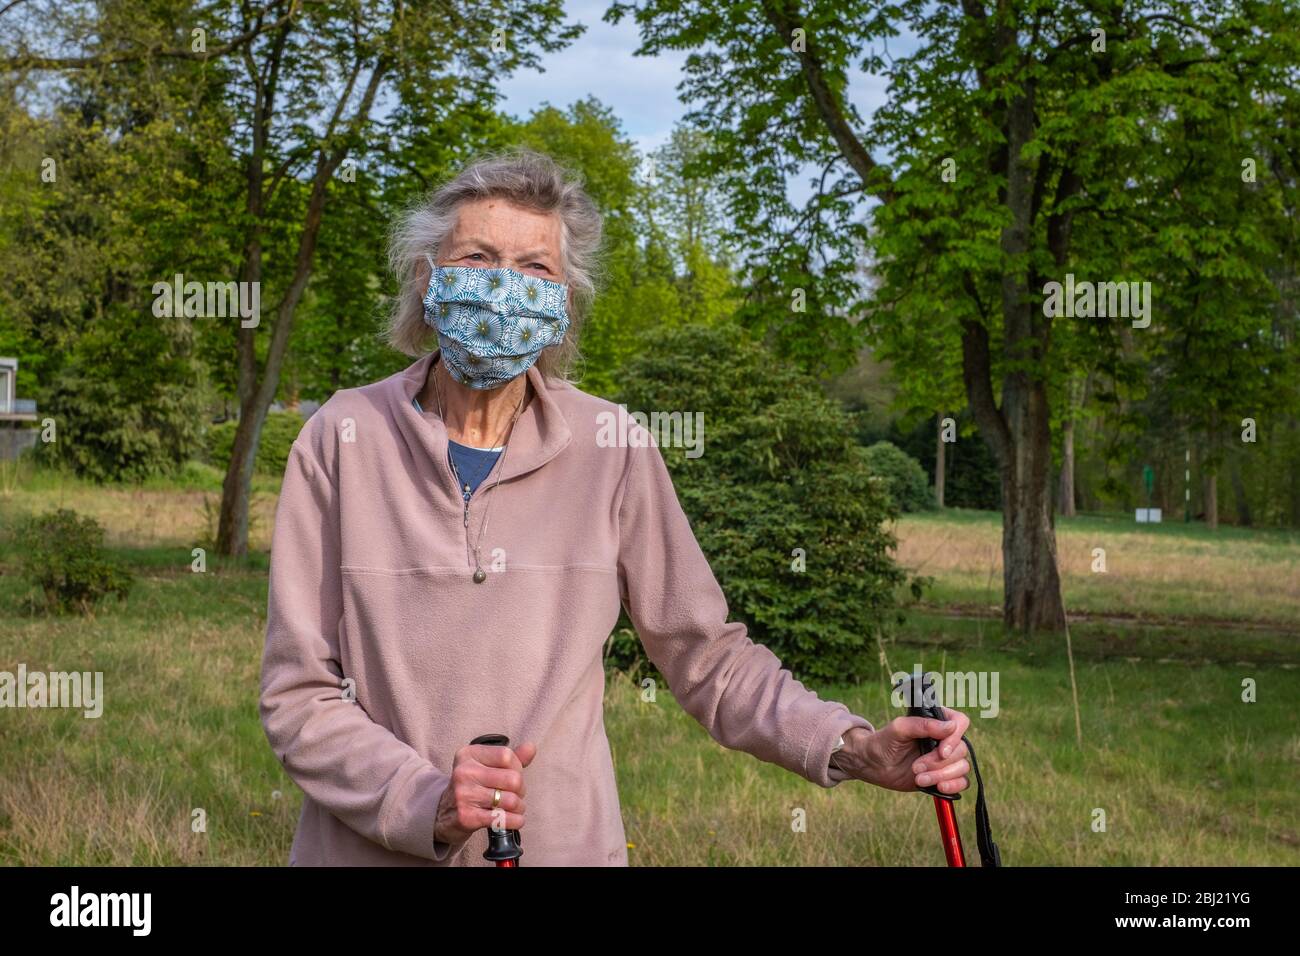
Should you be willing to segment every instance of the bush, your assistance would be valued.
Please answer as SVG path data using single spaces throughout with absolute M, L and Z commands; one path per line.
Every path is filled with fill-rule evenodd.
M 945 506 L 949 508 L 965 508 L 1001 511 L 1001 478 L 999 466 L 987 443 L 975 428 L 968 412 L 953 413 L 957 428 L 958 440 L 945 446 Z M 895 420 L 882 427 L 873 425 L 865 419 L 857 434 L 859 443 L 868 446 L 879 441 L 888 441 L 918 461 L 927 476 L 934 476 L 936 462 L 936 422 L 934 417 L 925 417 L 907 427 L 902 420 Z
M 72 612 L 89 613 L 100 600 L 110 594 L 124 600 L 132 584 L 131 575 L 108 558 L 102 548 L 104 530 L 94 518 L 80 516 L 70 509 L 61 509 L 45 515 L 28 519 L 20 526 L 17 537 L 20 573 L 42 592 L 46 612 Z
M 283 476 L 292 444 L 299 434 L 303 426 L 302 416 L 295 412 L 270 412 L 267 416 L 261 435 L 254 467 L 256 473 L 278 477 Z M 206 437 L 210 462 L 224 472 L 229 464 L 237 423 L 234 419 L 211 426 Z
M 908 577 L 890 556 L 895 540 L 884 525 L 896 513 L 883 489 L 872 480 L 863 449 L 854 441 L 851 418 L 838 404 L 825 396 L 815 380 L 782 362 L 732 324 L 685 327 L 662 332 L 653 350 L 626 364 L 618 398 L 630 411 L 704 413 L 704 454 L 689 460 L 681 448 L 661 448 L 681 503 L 726 595 L 733 617 L 745 623 L 753 640 L 769 647 L 797 676 L 825 681 L 855 681 L 877 673 L 876 635 L 898 619 L 896 596 Z M 611 652 L 611 660 L 624 667 L 628 662 Z
M 872 474 L 882 479 L 886 490 L 894 504 L 903 512 L 913 512 L 931 509 L 934 505 L 934 498 L 925 473 L 919 462 L 890 442 L 882 441 L 869 446 L 865 453 L 866 460 Z
M 37 392 L 41 418 L 50 417 L 57 423 L 57 441 L 38 442 L 33 450 L 40 463 L 60 465 L 96 482 L 117 481 L 132 483 L 173 474 L 180 464 L 200 450 L 199 431 L 203 405 L 201 368 L 181 330 L 185 323 L 142 321 L 138 312 L 118 303 L 82 330 L 67 344 L 58 338 L 46 346 L 53 368 L 48 374 L 49 387 Z

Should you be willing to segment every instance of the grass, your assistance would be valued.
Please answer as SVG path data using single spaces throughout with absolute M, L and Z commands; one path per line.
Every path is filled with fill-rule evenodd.
M 1219 536 L 1174 524 L 1138 531 L 1117 518 L 1087 517 L 1062 522 L 1059 536 L 1067 601 L 1082 614 L 1072 623 L 1084 735 L 1082 749 L 1075 742 L 1068 672 L 1059 638 L 1006 636 L 987 610 L 998 605 L 997 516 L 949 512 L 900 521 L 900 555 L 937 582 L 884 653 L 881 679 L 861 686 L 816 688 L 880 725 L 889 717 L 885 672 L 913 668 L 998 672 L 1001 712 L 975 721 L 972 733 L 987 782 L 995 834 L 1008 865 L 1297 864 L 1300 855 L 1295 799 L 1300 748 L 1294 703 L 1300 697 L 1297 535 L 1220 530 Z M 0 862 L 12 864 L 284 864 L 301 799 L 266 744 L 256 711 L 256 686 L 265 618 L 266 556 L 260 551 L 246 562 L 209 561 L 206 574 L 190 573 L 191 549 L 210 537 L 211 474 L 185 488 L 97 488 L 57 476 L 25 474 L 0 487 L 0 670 L 103 670 L 110 705 L 97 721 L 63 709 L 0 711 Z M 611 674 L 605 711 L 633 865 L 942 864 L 929 799 L 850 784 L 824 790 L 775 767 L 720 747 L 661 690 L 655 703 L 643 703 L 633 675 Z M 107 525 L 109 545 L 139 576 L 131 597 L 85 618 L 35 616 L 23 609 L 26 586 L 13 573 L 16 556 L 8 530 L 19 516 L 59 505 L 96 515 Z M 264 548 L 275 486 L 261 482 L 253 542 Z M 1090 547 L 1107 547 L 1108 575 L 1093 575 Z M 958 809 L 973 854 L 972 800 Z M 1256 681 L 1258 703 L 1242 703 L 1242 680 Z M 805 833 L 791 829 L 797 811 L 804 811 Z M 1093 831 L 1097 810 L 1105 812 L 1106 831 Z M 195 833 L 196 810 L 207 826 Z
M 1264 531 L 1223 526 L 1213 533 L 1200 524 L 1138 525 L 1126 516 L 1093 515 L 1057 520 L 1058 562 L 1066 604 L 1072 613 L 1127 618 L 1153 618 L 1276 624 L 1283 629 L 1300 630 L 1300 532 Z M 937 580 L 928 600 L 936 606 L 1001 612 L 1001 519 L 996 513 L 948 510 L 904 517 L 899 523 L 900 561 Z M 1093 571 L 1097 547 L 1104 550 L 1105 573 Z
M 188 462 L 180 480 L 152 480 L 139 485 L 96 485 L 54 470 L 36 469 L 25 463 L 0 462 L 0 520 L 9 525 L 26 515 L 65 507 L 95 518 L 106 527 L 106 545 L 131 550 L 167 544 L 210 545 L 216 536 L 223 472 L 200 462 Z M 254 480 L 250 524 L 250 550 L 268 551 L 280 479 L 259 475 Z
M 1228 668 L 1091 663 L 1079 667 L 1085 746 L 1076 748 L 1067 670 L 1057 658 L 1012 657 L 996 652 L 913 653 L 898 647 L 890 662 L 900 667 L 999 671 L 1001 710 L 996 719 L 974 719 L 973 739 L 987 784 L 994 834 L 1007 865 L 1295 865 L 1300 859 L 1294 798 L 1300 747 L 1291 706 L 1300 688 L 1300 674 L 1255 672 L 1270 699 L 1251 705 L 1240 703 L 1240 674 Z M 930 799 L 847 784 L 827 791 L 801 783 L 782 770 L 730 752 L 706 739 L 689 717 L 672 703 L 649 705 L 616 680 L 606 706 L 632 863 L 647 865 L 942 865 Z M 822 689 L 878 724 L 888 711 L 884 685 Z M 969 853 L 974 855 L 972 802 L 958 805 Z M 807 831 L 795 834 L 790 825 L 798 808 L 806 813 Z M 1092 829 L 1098 809 L 1105 812 L 1105 833 Z

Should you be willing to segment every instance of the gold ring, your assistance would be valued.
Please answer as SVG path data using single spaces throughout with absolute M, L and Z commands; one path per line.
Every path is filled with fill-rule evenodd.
M 499 808 L 501 799 L 502 793 L 499 789 L 495 789 L 492 804 L 493 809 Z

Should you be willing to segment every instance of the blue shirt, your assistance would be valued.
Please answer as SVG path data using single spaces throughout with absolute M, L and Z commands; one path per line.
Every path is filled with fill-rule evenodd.
M 502 453 L 500 449 L 485 449 L 461 444 L 449 439 L 449 456 L 454 466 L 455 473 L 460 477 L 462 484 L 460 489 L 463 495 L 468 498 L 491 472 L 497 460 Z
M 461 483 L 458 490 L 467 501 L 489 474 L 502 453 L 502 449 L 485 449 L 462 444 L 449 439 L 449 457 L 454 473 L 459 476 Z M 413 406 L 423 414 L 417 398 L 412 398 Z

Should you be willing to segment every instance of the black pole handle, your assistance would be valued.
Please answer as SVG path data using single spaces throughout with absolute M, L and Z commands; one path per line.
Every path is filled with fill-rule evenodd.
M 910 673 L 902 678 L 895 688 L 902 691 L 903 698 L 908 704 L 907 711 L 908 715 L 936 719 L 942 721 L 948 720 L 934 696 L 932 681 L 928 675 L 922 675 L 919 684 Z M 942 792 L 935 785 L 921 789 L 926 793 L 945 800 L 955 801 L 960 799 L 960 794 L 950 794 Z M 939 742 L 931 738 L 925 738 L 918 741 L 922 755 L 930 753 L 937 747 Z
M 488 833 L 489 845 L 483 858 L 499 865 L 516 865 L 522 855 L 520 831 L 512 829 L 508 830 L 489 826 Z M 509 746 L 509 737 L 501 734 L 486 734 L 477 737 L 470 741 L 470 745 Z
M 977 841 L 982 867 L 1001 867 L 1002 863 L 999 848 L 993 840 L 984 793 L 984 788 L 973 746 L 968 737 L 963 737 L 978 787 L 975 813 L 977 833 Z M 905 675 L 894 688 L 902 691 L 904 700 L 908 703 L 908 715 L 947 720 L 933 693 L 932 682 L 928 676 L 921 675 L 919 686 L 913 675 Z M 945 794 L 930 786 L 923 791 L 941 799 L 954 800 L 960 799 L 960 794 Z M 931 738 L 919 741 L 922 753 L 930 753 L 939 743 Z M 926 701 L 936 701 L 932 705 Z

